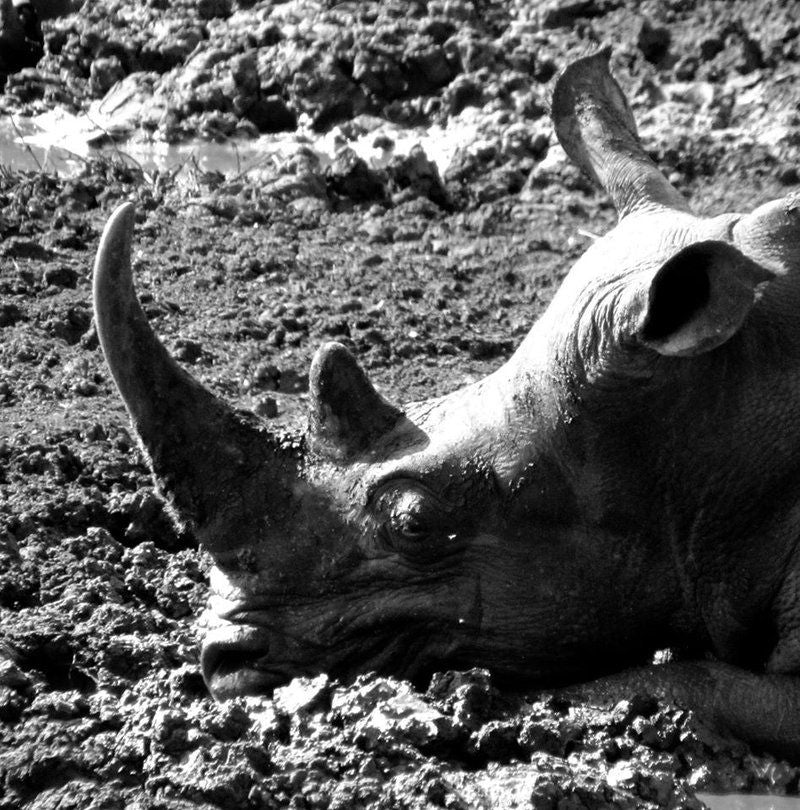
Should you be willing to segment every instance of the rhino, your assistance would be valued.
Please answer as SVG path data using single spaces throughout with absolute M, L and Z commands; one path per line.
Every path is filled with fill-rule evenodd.
M 325 673 L 344 680 L 369 670 L 423 682 L 435 670 L 486 667 L 501 686 L 523 689 L 584 683 L 598 695 L 649 692 L 695 710 L 720 730 L 800 762 L 800 277 L 800 195 L 791 195 L 747 212 L 698 217 L 643 150 L 628 101 L 610 71 L 607 48 L 572 62 L 555 83 L 551 109 L 555 132 L 570 159 L 608 193 L 620 217 L 616 226 L 588 246 L 513 356 L 486 378 L 440 397 L 397 406 L 380 395 L 347 347 L 330 341 L 316 351 L 309 374 L 307 427 L 294 432 L 277 428 L 220 400 L 184 370 L 157 339 L 137 301 L 130 273 L 134 207 L 125 203 L 110 216 L 97 253 L 94 282 L 95 319 L 102 350 L 162 493 L 214 561 L 201 665 L 210 692 L 219 699 L 267 692 L 295 676 Z M 654 651 L 667 648 L 672 659 L 654 664 Z

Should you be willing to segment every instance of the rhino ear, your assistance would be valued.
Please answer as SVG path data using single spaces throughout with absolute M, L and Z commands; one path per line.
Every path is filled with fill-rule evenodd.
M 308 437 L 311 447 L 318 452 L 338 460 L 344 460 L 368 449 L 376 439 L 390 430 L 404 414 L 379 395 L 354 357 L 342 343 L 330 342 L 319 348 L 312 362 L 309 380 L 310 408 Z
M 631 108 L 620 86 L 611 74 L 609 67 L 611 48 L 608 47 L 570 63 L 555 83 L 552 101 L 551 114 L 558 139 L 570 159 L 610 195 L 621 218 L 640 210 L 666 209 L 690 211 L 688 203 L 661 173 L 642 147 Z
M 738 331 L 756 300 L 758 287 L 773 278 L 774 274 L 727 243 L 716 241 L 703 241 L 685 247 L 659 267 L 635 293 L 635 302 L 629 312 L 634 315 L 633 335 L 636 340 L 665 356 L 693 356 L 710 350 L 722 344 Z

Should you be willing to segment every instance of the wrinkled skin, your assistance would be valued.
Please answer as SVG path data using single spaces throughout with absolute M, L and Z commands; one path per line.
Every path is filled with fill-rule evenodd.
M 488 378 L 442 398 L 397 408 L 381 399 L 344 346 L 321 347 L 310 370 L 310 423 L 304 436 L 279 436 L 215 398 L 177 366 L 151 332 L 136 302 L 129 274 L 133 208 L 125 205 L 112 216 L 99 249 L 95 282 L 96 321 L 106 358 L 164 492 L 216 561 L 202 664 L 209 689 L 219 698 L 266 691 L 296 675 L 325 671 L 344 678 L 370 669 L 418 678 L 442 668 L 489 667 L 500 681 L 518 685 L 564 685 L 600 677 L 581 693 L 609 699 L 645 689 L 699 710 L 715 725 L 781 755 L 800 761 L 800 613 L 796 546 L 800 524 L 800 285 L 795 277 L 800 255 L 800 199 L 786 198 L 748 213 L 698 219 L 642 152 L 625 98 L 608 71 L 608 53 L 602 52 L 570 66 L 556 85 L 552 117 L 566 153 L 609 192 L 622 218 L 616 228 L 595 242 L 569 273 L 553 302 L 511 359 Z M 671 664 L 647 666 L 654 650 L 668 646 L 680 655 Z

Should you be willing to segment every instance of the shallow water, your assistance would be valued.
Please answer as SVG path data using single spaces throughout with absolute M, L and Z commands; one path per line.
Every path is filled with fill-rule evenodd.
M 210 142 L 199 138 L 176 144 L 128 136 L 131 110 L 118 108 L 106 113 L 103 101 L 84 115 L 76 116 L 64 110 L 54 109 L 33 118 L 8 116 L 0 121 L 0 165 L 13 169 L 44 170 L 66 176 L 77 175 L 87 158 L 104 155 L 139 167 L 146 172 L 172 170 L 188 165 L 202 172 L 216 171 L 228 175 L 244 175 L 280 164 L 302 149 L 315 153 L 322 168 L 330 164 L 341 145 L 345 143 L 374 168 L 382 168 L 395 156 L 407 154 L 418 144 L 443 175 L 458 150 L 478 148 L 481 140 L 480 123 L 475 110 L 469 109 L 451 120 L 446 127 L 406 128 L 374 119 L 366 133 L 351 140 L 345 139 L 338 127 L 325 134 L 310 132 L 293 132 L 262 136 L 256 139 L 230 139 L 222 143 Z M 113 143 L 110 132 L 116 134 Z
M 800 810 L 800 798 L 790 797 L 782 797 L 759 795 L 737 795 L 733 794 L 727 795 L 698 794 L 699 798 L 712 810 Z
M 218 143 L 199 140 L 178 144 L 159 142 L 129 140 L 122 144 L 109 143 L 96 128 L 75 126 L 75 120 L 61 119 L 48 114 L 35 119 L 17 118 L 0 120 L 0 165 L 13 169 L 32 170 L 44 170 L 66 176 L 73 176 L 79 173 L 86 159 L 101 156 L 139 166 L 145 171 L 166 170 L 174 169 L 190 163 L 202 172 L 218 171 L 227 174 L 247 171 L 279 156 L 288 145 L 276 141 L 269 150 L 257 141 L 233 141 Z

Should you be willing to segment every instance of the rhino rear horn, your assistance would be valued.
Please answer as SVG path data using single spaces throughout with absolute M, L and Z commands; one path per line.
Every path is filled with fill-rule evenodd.
M 675 188 L 671 186 L 642 148 L 633 115 L 623 92 L 609 70 L 611 48 L 607 47 L 589 56 L 578 59 L 567 67 L 558 79 L 554 89 L 551 114 L 558 139 L 569 157 L 610 195 L 621 218 L 635 211 L 664 208 L 690 211 L 688 204 Z
M 630 330 L 634 339 L 664 355 L 675 356 L 693 356 L 710 350 L 724 343 L 738 331 L 756 300 L 759 286 L 773 279 L 773 273 L 743 254 L 736 248 L 721 241 L 705 241 L 686 246 L 644 279 L 642 284 L 633 290 L 627 305 L 623 305 L 633 322 Z
M 387 433 L 402 418 L 403 413 L 379 395 L 349 350 L 340 343 L 330 342 L 319 348 L 312 363 L 309 377 L 310 411 L 309 434 L 311 448 L 337 460 L 343 460 L 363 452 L 381 436 Z
M 134 206 L 126 202 L 111 215 L 101 238 L 94 270 L 94 303 L 97 332 L 106 361 L 150 462 L 157 482 L 177 508 L 179 517 L 189 522 L 201 542 L 211 551 L 232 549 L 264 522 L 266 492 L 271 502 L 290 497 L 297 467 L 296 448 L 286 448 L 250 414 L 237 411 L 211 393 L 176 363 L 151 329 L 135 295 L 131 271 L 131 247 L 134 222 Z

